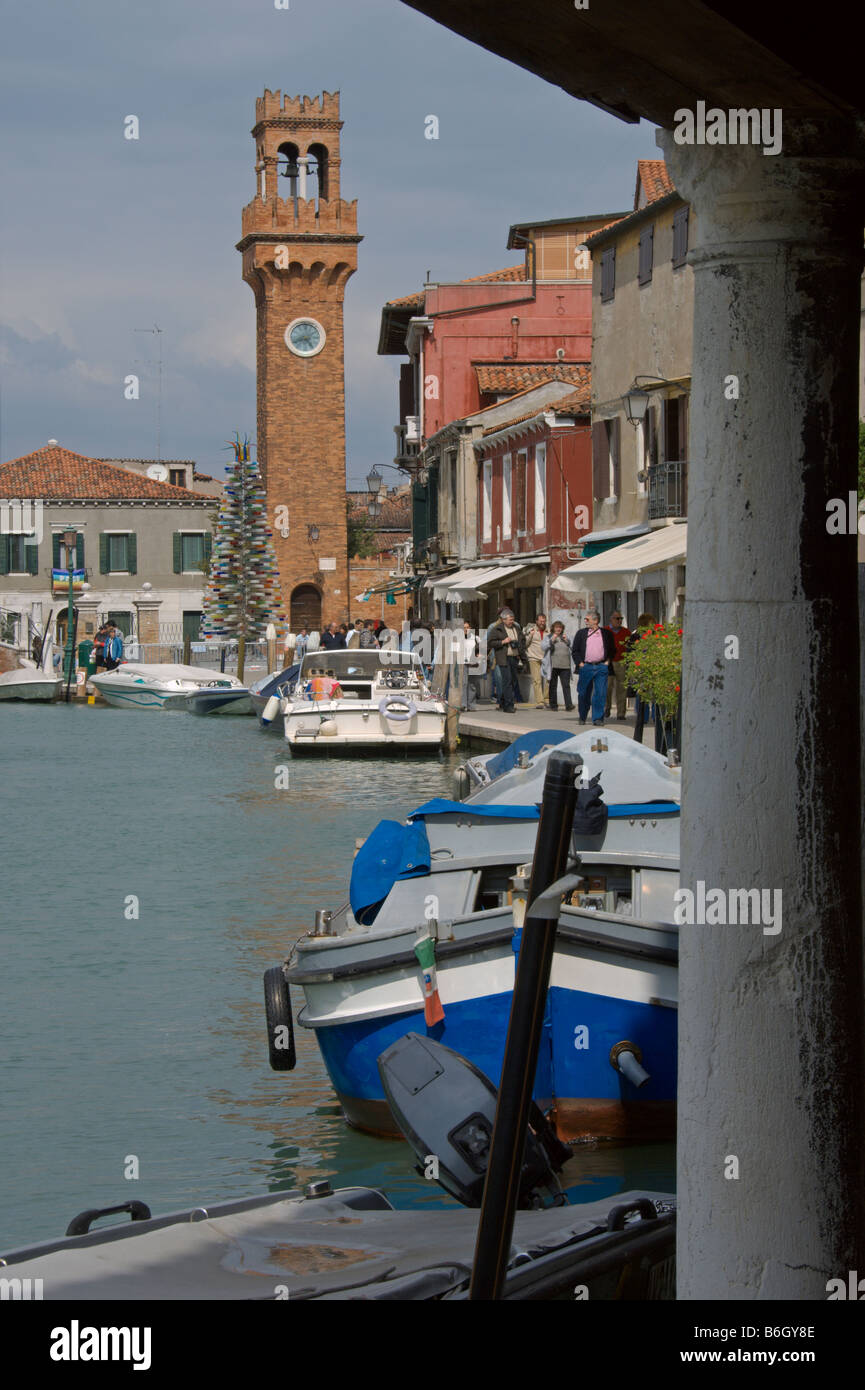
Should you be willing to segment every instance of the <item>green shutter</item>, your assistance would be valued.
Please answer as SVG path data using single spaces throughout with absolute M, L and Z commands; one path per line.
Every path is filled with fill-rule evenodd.
M 211 561 L 212 549 L 212 534 L 208 531 L 204 536 L 204 561 L 209 565 Z
M 34 576 L 38 575 L 38 543 L 25 546 L 26 564 L 26 569 L 28 574 Z
M 61 538 L 59 533 L 52 534 L 52 565 L 54 569 L 61 569 Z
M 176 575 L 182 573 L 182 534 L 176 531 L 173 535 L 173 571 Z
M 77 533 L 76 544 L 76 559 L 75 568 L 82 569 L 85 567 L 85 539 L 83 533 Z
M 131 576 L 137 574 L 137 533 L 129 533 L 127 540 L 127 550 L 128 572 Z
M 10 538 L 7 534 L 0 536 L 0 575 L 8 575 L 10 567 Z
M 110 573 L 109 564 L 109 539 L 107 533 L 100 533 L 99 538 L 99 573 L 103 575 Z

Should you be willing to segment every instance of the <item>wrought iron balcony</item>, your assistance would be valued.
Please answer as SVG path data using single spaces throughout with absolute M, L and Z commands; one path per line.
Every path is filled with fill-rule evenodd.
M 688 462 L 683 460 L 675 460 L 652 465 L 648 470 L 649 476 L 648 517 L 649 521 L 670 518 L 683 518 L 687 516 L 687 480 Z

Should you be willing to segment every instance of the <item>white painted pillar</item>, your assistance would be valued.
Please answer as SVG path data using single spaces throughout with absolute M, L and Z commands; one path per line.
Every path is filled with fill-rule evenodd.
M 865 1268 L 863 1244 L 863 981 L 856 537 L 826 534 L 826 502 L 855 488 L 859 283 L 862 259 L 863 161 L 852 134 L 784 115 L 784 152 L 774 158 L 749 147 L 679 147 L 668 132 L 659 136 L 676 186 L 696 210 L 694 351 L 688 517 L 682 886 L 782 890 L 782 931 L 771 936 L 759 925 L 681 926 L 678 1189 L 679 1199 L 679 1299 L 825 1299 L 827 1279 Z

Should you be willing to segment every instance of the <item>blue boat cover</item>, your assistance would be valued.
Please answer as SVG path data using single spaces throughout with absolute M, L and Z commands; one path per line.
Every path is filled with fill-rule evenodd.
M 449 800 L 444 798 L 434 798 L 410 814 L 409 821 L 427 816 L 457 812 L 464 817 L 478 816 L 508 819 L 539 819 L 539 806 L 527 803 L 520 805 L 494 804 L 472 805 L 462 801 Z
M 574 737 L 573 732 L 556 729 L 531 731 L 519 737 L 516 741 L 487 761 L 485 766 L 490 778 L 494 779 L 516 767 L 520 752 L 527 752 L 531 758 L 545 747 L 554 746 Z
M 539 819 L 540 806 L 531 804 L 474 804 L 435 797 L 410 814 L 410 821 L 439 814 L 458 813 L 464 817 L 474 816 L 507 819 Z M 618 818 L 675 815 L 680 814 L 680 804 L 674 801 L 611 804 L 608 808 L 610 818 Z
M 356 920 L 363 925 L 370 924 L 396 881 L 430 873 L 430 848 L 423 822 L 406 824 L 383 819 L 368 837 L 354 859 L 350 883 L 350 905 Z

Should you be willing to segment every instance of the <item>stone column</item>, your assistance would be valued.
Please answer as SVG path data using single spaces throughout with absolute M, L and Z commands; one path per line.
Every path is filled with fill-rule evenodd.
M 170 659 L 170 655 L 163 655 L 158 647 L 159 639 L 159 610 L 163 601 L 149 596 L 148 598 L 134 600 L 137 616 L 136 628 L 137 640 L 140 646 L 150 648 L 142 652 L 141 660 L 156 662 Z
M 730 890 L 756 888 L 781 892 L 781 912 L 773 925 L 682 925 L 679 1066 L 679 1299 L 825 1299 L 827 1279 L 865 1270 L 863 1243 L 863 955 L 860 862 L 860 745 L 856 536 L 827 534 L 827 502 L 856 488 L 859 279 L 862 266 L 863 160 L 852 131 L 786 117 L 783 153 L 773 157 L 749 147 L 683 147 L 659 133 L 673 181 L 696 212 L 694 350 L 691 414 L 684 707 L 682 887 Z
M 75 605 L 79 615 L 78 626 L 78 642 L 92 639 L 96 632 L 98 625 L 98 613 L 102 600 L 89 598 L 77 598 Z

